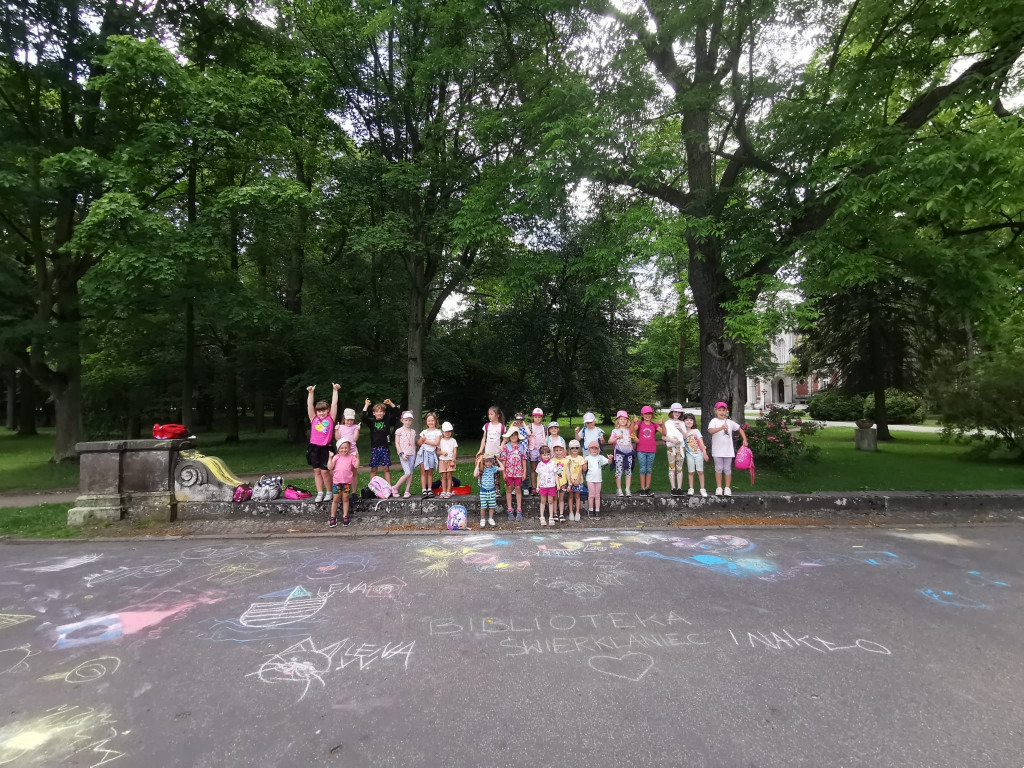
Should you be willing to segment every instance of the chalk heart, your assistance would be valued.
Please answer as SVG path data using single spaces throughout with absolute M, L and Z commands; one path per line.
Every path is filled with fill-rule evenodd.
M 588 659 L 589 666 L 598 672 L 634 682 L 639 682 L 654 665 L 654 658 L 644 653 L 629 652 L 621 656 L 593 656 Z

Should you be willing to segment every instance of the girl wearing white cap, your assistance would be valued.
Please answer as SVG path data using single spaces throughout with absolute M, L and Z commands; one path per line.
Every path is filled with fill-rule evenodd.
M 670 405 L 668 418 L 664 424 L 664 434 L 663 438 L 667 448 L 667 455 L 669 470 L 670 491 L 672 495 L 678 495 L 682 493 L 684 475 L 685 471 L 685 448 L 684 444 L 685 432 L 685 427 L 682 420 L 683 407 L 679 402 Z
M 341 422 L 335 426 L 336 448 L 341 445 L 341 440 L 346 439 L 350 442 L 350 451 L 358 465 L 359 459 L 357 444 L 360 431 L 360 425 L 356 420 L 356 412 L 351 408 L 345 408 L 343 412 L 343 417 Z M 357 492 L 358 480 L 358 476 L 355 476 L 351 484 L 353 493 Z
M 543 423 L 543 410 L 537 406 L 531 413 L 531 424 L 527 425 L 527 447 L 529 460 L 532 466 L 532 489 L 538 489 L 537 470 L 537 464 L 541 461 L 540 450 L 546 443 L 547 431 Z
M 438 445 L 438 457 L 439 471 L 441 475 L 441 498 L 450 498 L 452 494 L 452 477 L 455 470 L 458 443 L 452 436 L 453 426 L 450 422 L 446 421 L 441 425 L 442 437 Z
M 599 450 L 603 447 L 604 441 L 604 431 L 595 425 L 595 416 L 592 412 L 588 412 L 583 415 L 584 426 L 575 430 L 576 438 L 581 442 L 582 450 L 587 453 L 591 442 L 598 442 Z
M 393 488 L 394 496 L 398 495 L 403 482 L 407 483 L 403 498 L 410 498 L 410 491 L 415 462 L 417 436 L 413 426 L 413 412 L 406 411 L 401 414 L 402 426 L 395 431 L 395 445 L 403 471 L 403 475 Z

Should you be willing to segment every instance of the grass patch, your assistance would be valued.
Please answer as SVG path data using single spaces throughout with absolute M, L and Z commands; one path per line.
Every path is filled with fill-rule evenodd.
M 948 490 L 1005 489 L 1024 488 L 1024 463 L 1008 457 L 981 458 L 965 446 L 941 442 L 939 434 L 895 430 L 896 441 L 880 444 L 878 453 L 855 451 L 851 428 L 828 427 L 808 439 L 822 448 L 820 461 L 807 465 L 801 473 L 790 477 L 758 467 L 756 485 L 751 489 L 747 473 L 736 474 L 734 485 L 737 491 L 753 490 L 807 492 L 823 491 Z M 10 433 L 0 433 L 0 491 L 76 487 L 77 465 L 54 465 L 47 462 L 52 451 L 53 432 L 49 429 L 36 437 L 22 438 Z M 221 457 L 235 473 L 275 473 L 292 470 L 306 470 L 305 445 L 286 442 L 284 429 L 258 433 L 244 433 L 240 442 L 227 443 L 223 432 L 200 433 L 198 446 L 204 454 Z M 661 444 L 654 464 L 653 487 L 657 492 L 669 490 L 665 449 Z M 459 456 L 472 457 L 479 444 L 479 437 L 473 433 L 460 438 Z M 364 429 L 359 442 L 361 462 L 367 465 L 370 453 L 368 432 Z M 472 466 L 460 464 L 456 474 L 465 482 L 471 481 Z M 604 477 L 603 492 L 615 492 L 614 474 L 608 471 Z M 402 471 L 393 450 L 392 480 L 396 482 Z M 705 471 L 708 486 L 714 490 L 713 466 Z M 311 477 L 292 482 L 312 490 L 313 485 Z M 412 483 L 413 493 L 419 492 L 420 484 L 418 471 Z M 568 426 L 561 431 L 568 441 L 572 435 Z M 639 478 L 634 475 L 632 489 L 639 489 Z M 611 425 L 602 426 L 610 435 Z M 359 486 L 367 482 L 363 474 Z
M 0 535 L 8 535 L 31 538 L 73 538 L 79 535 L 80 529 L 67 526 L 67 513 L 72 504 L 46 504 L 29 507 L 0 508 Z

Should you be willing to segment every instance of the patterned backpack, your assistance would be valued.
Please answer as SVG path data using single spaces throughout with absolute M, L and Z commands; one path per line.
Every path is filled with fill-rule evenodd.
M 468 521 L 466 508 L 462 505 L 453 505 L 448 509 L 447 524 L 447 530 L 466 530 Z

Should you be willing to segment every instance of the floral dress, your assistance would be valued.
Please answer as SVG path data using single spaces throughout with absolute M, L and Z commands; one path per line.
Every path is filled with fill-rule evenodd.
M 501 450 L 501 458 L 504 465 L 504 473 L 507 478 L 525 478 L 526 473 L 525 468 L 525 449 L 522 443 L 514 445 L 510 442 L 504 445 Z

